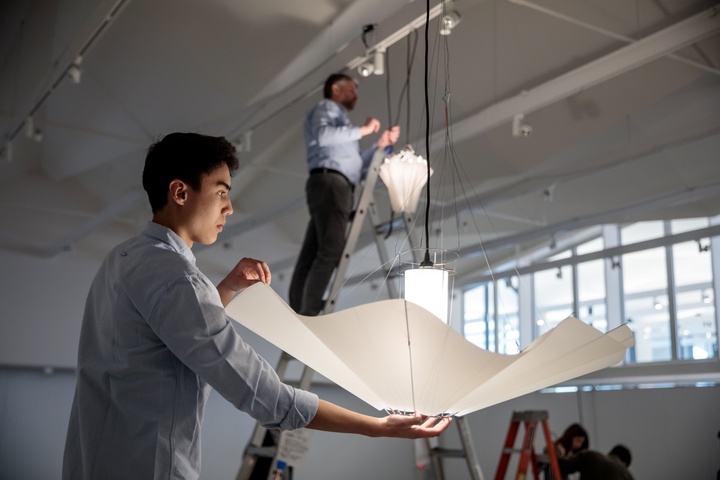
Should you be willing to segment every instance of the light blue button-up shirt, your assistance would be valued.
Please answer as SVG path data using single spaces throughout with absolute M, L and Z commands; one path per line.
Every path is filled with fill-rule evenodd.
M 93 281 L 86 303 L 79 347 L 76 392 L 72 408 L 65 451 L 63 479 L 197 479 L 200 471 L 200 430 L 204 409 L 211 387 L 239 409 L 248 413 L 268 428 L 292 429 L 305 427 L 317 413 L 317 395 L 282 384 L 272 367 L 238 336 L 227 316 L 216 288 L 196 267 L 194 254 L 172 230 L 151 222 L 140 235 L 118 246 L 109 253 Z
M 329 99 L 324 99 L 319 102 L 308 112 L 304 126 L 304 133 L 307 150 L 308 171 L 321 167 L 335 170 L 344 174 L 353 185 L 357 185 L 365 175 L 372 159 L 375 149 L 374 145 L 360 152 L 358 140 L 362 137 L 359 127 L 352 126 L 345 108 L 334 101 Z

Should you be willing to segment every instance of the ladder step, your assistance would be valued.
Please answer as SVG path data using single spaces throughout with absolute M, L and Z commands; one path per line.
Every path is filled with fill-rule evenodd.
M 265 457 L 272 458 L 276 456 L 277 450 L 277 446 L 272 446 L 260 447 L 249 445 L 246 450 L 246 455 L 250 455 L 258 457 Z
M 458 458 L 466 457 L 465 451 L 461 449 L 450 449 L 438 447 L 430 449 L 431 455 L 436 455 L 441 457 L 445 457 Z
M 504 454 L 521 453 L 523 452 L 523 449 L 519 448 L 506 448 L 502 450 L 503 455 Z

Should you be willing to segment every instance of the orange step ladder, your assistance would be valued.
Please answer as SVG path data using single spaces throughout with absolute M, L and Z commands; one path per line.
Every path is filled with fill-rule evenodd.
M 555 451 L 554 445 L 548 424 L 548 413 L 544 411 L 525 411 L 513 413 L 496 474 L 494 480 L 504 480 L 512 453 L 520 453 L 517 473 L 515 477 L 516 480 L 526 480 L 528 467 L 531 464 L 535 480 L 539 479 L 540 471 L 534 446 L 535 434 L 539 423 L 541 424 L 547 447 L 547 460 L 553 479 L 562 479 Z M 513 448 L 521 422 L 525 427 L 524 437 L 520 449 Z

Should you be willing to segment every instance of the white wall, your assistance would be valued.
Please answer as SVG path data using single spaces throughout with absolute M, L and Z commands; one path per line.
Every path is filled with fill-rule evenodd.
M 615 443 L 622 442 L 629 446 L 635 455 L 631 469 L 637 479 L 712 479 L 720 467 L 720 443 L 716 437 L 720 426 L 720 386 L 700 388 L 643 389 L 554 394 L 535 393 L 471 414 L 468 420 L 485 479 L 493 478 L 512 412 L 526 410 L 548 410 L 550 417 L 549 426 L 558 435 L 568 424 L 579 421 L 589 430 L 591 447 L 607 452 Z M 74 373 L 66 371 L 45 374 L 39 370 L 0 369 L 0 478 L 16 480 L 60 479 L 62 452 L 74 385 Z M 338 478 L 345 480 L 389 479 L 400 480 L 420 480 L 427 478 L 415 469 L 414 443 L 408 440 L 379 439 L 315 432 L 307 464 L 295 470 L 295 480 Z M 234 479 L 254 424 L 247 416 L 237 411 L 214 392 L 207 408 L 203 434 L 203 479 Z M 373 415 L 381 415 L 336 387 L 316 384 L 313 389 L 324 398 Z M 463 480 L 471 478 L 465 465 L 461 459 L 446 459 L 446 479 Z M 459 436 L 454 426 L 441 437 L 441 445 L 451 448 L 459 447 Z

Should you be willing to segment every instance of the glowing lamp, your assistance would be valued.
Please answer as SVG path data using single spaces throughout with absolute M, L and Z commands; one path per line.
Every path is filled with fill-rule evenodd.
M 430 267 L 422 267 L 404 271 L 405 289 L 405 300 L 416 304 L 432 313 L 439 318 L 445 323 L 448 323 L 449 295 L 450 288 L 449 281 L 449 274 L 448 270 Z

